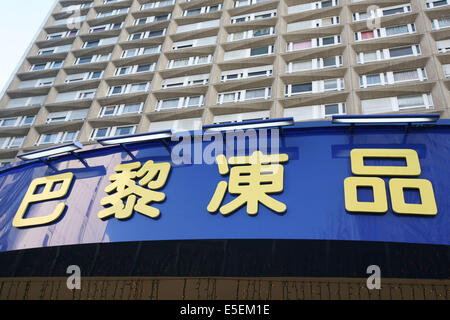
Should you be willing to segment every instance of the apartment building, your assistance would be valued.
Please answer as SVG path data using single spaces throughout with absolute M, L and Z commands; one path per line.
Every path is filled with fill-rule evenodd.
M 319 1 L 297 0 L 173 0 L 161 1 L 139 0 L 60 0 L 52 11 L 0 100 L 0 166 L 14 162 L 20 153 L 76 140 L 86 144 L 95 144 L 96 138 L 170 129 L 181 131 L 199 129 L 206 124 L 286 117 L 292 117 L 297 121 L 324 120 L 336 114 L 439 113 L 445 118 L 450 117 L 450 0 L 401 0 L 387 1 L 365 0 L 325 0 Z

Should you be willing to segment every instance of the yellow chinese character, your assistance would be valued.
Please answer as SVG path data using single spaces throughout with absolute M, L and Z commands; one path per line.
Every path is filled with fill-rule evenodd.
M 111 175 L 109 179 L 112 183 L 105 188 L 105 192 L 111 195 L 102 198 L 101 203 L 102 206 L 110 206 L 98 213 L 98 218 L 103 219 L 112 216 L 121 220 L 130 218 L 134 210 L 151 218 L 157 218 L 160 214 L 159 210 L 148 205 L 152 202 L 162 202 L 166 197 L 164 193 L 156 191 L 162 188 L 166 183 L 171 167 L 170 163 L 155 163 L 151 160 L 145 163 L 141 168 L 141 162 L 136 162 L 125 164 L 121 164 L 115 167 L 116 174 Z M 141 178 L 138 185 L 134 179 Z
M 415 150 L 409 149 L 353 149 L 350 154 L 352 173 L 360 177 L 349 177 L 344 180 L 345 207 L 348 212 L 357 213 L 378 213 L 385 214 L 388 210 L 388 202 L 385 181 L 378 177 L 361 177 L 370 175 L 377 176 L 392 176 L 415 177 L 421 175 L 421 168 L 418 154 Z M 389 180 L 390 198 L 392 205 L 392 209 L 396 214 L 419 215 L 423 215 L 432 216 L 437 214 L 437 208 L 432 183 L 425 179 L 393 178 Z M 365 158 L 374 158 L 379 159 L 388 158 L 404 158 L 406 166 L 370 166 L 365 164 Z M 406 203 L 404 191 L 407 189 L 417 189 L 420 193 L 421 203 L 417 204 Z M 358 187 L 368 187 L 372 189 L 373 195 L 373 202 L 358 201 Z
M 31 183 L 19 208 L 13 220 L 13 226 L 17 228 L 44 225 L 56 221 L 61 215 L 66 207 L 66 203 L 59 203 L 51 214 L 43 217 L 24 218 L 30 204 L 45 201 L 57 199 L 64 197 L 69 190 L 73 179 L 73 173 L 65 173 L 62 174 L 34 179 Z M 41 185 L 43 188 L 41 192 L 36 192 Z M 55 185 L 61 183 L 60 187 L 56 190 Z
M 225 175 L 230 173 L 229 185 L 224 181 L 219 182 L 213 197 L 207 208 L 210 213 L 214 213 L 219 209 L 227 190 L 238 197 L 220 208 L 220 212 L 225 216 L 235 211 L 245 204 L 247 205 L 247 213 L 250 215 L 256 215 L 258 211 L 259 202 L 275 212 L 282 213 L 286 212 L 286 205 L 268 195 L 268 194 L 279 193 L 283 191 L 284 167 L 280 164 L 288 161 L 288 154 L 272 155 L 264 155 L 259 151 L 255 151 L 251 156 L 232 157 L 228 160 L 230 165 L 235 166 L 229 170 L 227 161 L 224 155 L 219 155 L 216 159 L 220 174 Z

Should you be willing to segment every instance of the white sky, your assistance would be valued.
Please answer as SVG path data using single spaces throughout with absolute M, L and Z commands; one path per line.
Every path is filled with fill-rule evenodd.
M 2 0 L 0 14 L 0 42 L 3 46 L 0 51 L 0 92 L 1 92 L 20 61 L 23 55 L 39 29 L 56 0 L 16 0 L 8 1 Z

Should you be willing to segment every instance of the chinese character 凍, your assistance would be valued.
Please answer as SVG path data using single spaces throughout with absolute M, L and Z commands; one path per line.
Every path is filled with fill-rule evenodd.
M 220 211 L 223 215 L 227 215 L 235 211 L 244 205 L 247 205 L 247 213 L 255 216 L 258 212 L 259 203 L 278 213 L 284 213 L 286 210 L 286 205 L 268 195 L 282 192 L 284 185 L 284 167 L 280 164 L 288 161 L 288 154 L 264 155 L 260 151 L 256 151 L 250 156 L 231 157 L 228 162 L 224 155 L 219 155 L 216 159 L 219 169 L 220 174 L 225 175 L 230 174 L 229 183 L 222 181 L 218 184 L 212 199 L 207 208 L 210 213 L 216 212 L 220 207 Z M 235 199 L 221 207 L 220 206 L 225 196 L 227 189 L 231 194 L 238 195 Z M 228 164 L 233 166 L 230 171 Z

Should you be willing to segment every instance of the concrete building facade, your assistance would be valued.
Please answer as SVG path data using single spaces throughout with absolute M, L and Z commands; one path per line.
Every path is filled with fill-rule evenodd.
M 60 0 L 22 62 L 0 101 L 0 163 L 4 165 L 16 161 L 18 154 L 76 140 L 85 144 L 95 144 L 97 138 L 169 129 L 180 130 L 195 130 L 206 124 L 273 118 L 292 117 L 297 121 L 324 120 L 335 114 L 438 113 L 444 118 L 450 117 L 450 0 L 325 0 L 321 1 L 299 0 L 174 0 L 160 1 L 138 0 Z

